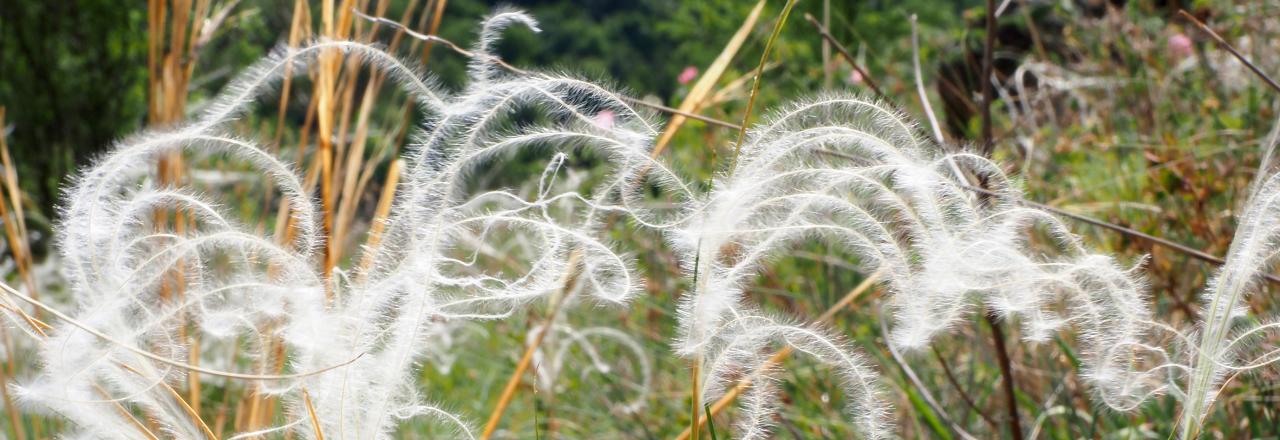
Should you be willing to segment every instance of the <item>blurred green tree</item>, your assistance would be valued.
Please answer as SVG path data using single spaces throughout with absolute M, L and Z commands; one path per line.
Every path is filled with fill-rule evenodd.
M 50 1 L 0 0 L 0 104 L 6 105 L 12 129 L 10 141 L 26 191 L 44 205 L 52 204 L 64 179 L 80 163 L 121 135 L 136 129 L 145 113 L 146 19 L 144 7 L 128 7 L 112 1 Z

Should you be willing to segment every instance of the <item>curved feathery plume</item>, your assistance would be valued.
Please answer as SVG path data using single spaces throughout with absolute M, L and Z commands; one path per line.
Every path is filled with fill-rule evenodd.
M 544 342 L 534 354 L 534 361 L 539 367 L 536 372 L 538 377 L 537 386 L 553 391 L 557 378 L 571 366 L 571 352 L 576 347 L 586 359 L 585 366 L 578 369 L 578 373 L 583 380 L 593 373 L 608 378 L 609 382 L 622 386 L 631 394 L 625 402 L 611 402 L 611 410 L 621 414 L 636 413 L 643 409 L 652 393 L 652 363 L 639 342 L 625 332 L 610 327 L 591 327 L 580 329 L 561 324 L 553 324 L 550 331 L 559 337 Z M 601 354 L 600 346 L 607 344 L 616 345 L 626 353 L 623 359 L 607 358 Z M 546 326 L 540 326 L 533 329 L 526 338 L 526 344 L 530 344 L 541 332 L 548 331 Z M 628 377 L 619 377 L 618 370 L 625 370 Z
M 846 406 L 846 414 L 866 438 L 892 438 L 891 407 L 882 399 L 878 374 L 865 363 L 862 357 L 838 337 L 820 329 L 787 323 L 756 313 L 746 312 L 720 329 L 706 354 L 704 400 L 713 399 L 729 391 L 738 381 L 733 378 L 750 379 L 750 388 L 743 396 L 744 415 L 736 423 L 740 438 L 749 439 L 769 438 L 777 401 L 772 381 L 777 368 L 761 355 L 773 343 L 780 343 L 833 368 L 846 395 L 851 400 Z
M 501 37 L 502 31 L 513 25 L 523 25 L 534 32 L 540 32 L 537 21 L 529 15 L 517 10 L 502 9 L 491 14 L 484 20 L 479 37 L 472 51 L 474 56 L 469 62 L 468 67 L 471 79 L 477 84 L 485 84 L 504 71 L 498 63 L 499 59 L 493 53 L 493 47 Z
M 1280 228 L 1264 219 L 1280 213 L 1280 177 L 1257 184 L 1226 265 L 1209 290 L 1203 331 L 1194 339 L 1152 322 L 1142 279 L 1110 257 L 1091 253 L 1056 217 L 1017 205 L 1022 191 L 993 162 L 974 154 L 943 154 L 896 111 L 859 97 L 829 96 L 792 105 L 752 130 L 733 171 L 716 179 L 711 194 L 699 195 L 671 168 L 651 156 L 657 126 L 618 93 L 590 81 L 542 73 L 508 73 L 492 53 L 495 40 L 511 25 L 536 26 L 531 16 L 504 10 L 484 22 L 465 90 L 448 94 L 407 64 L 376 47 L 350 41 L 319 41 L 303 48 L 278 50 L 240 75 L 188 125 L 127 138 L 80 175 L 69 189 L 57 238 L 74 309 L 39 344 L 40 375 L 12 386 L 24 405 L 62 415 L 87 436 L 121 439 L 162 434 L 185 439 L 214 436 L 172 387 L 194 373 L 255 381 L 259 391 L 280 396 L 288 411 L 277 425 L 229 437 L 246 438 L 288 431 L 305 438 L 389 438 L 404 421 L 423 417 L 447 426 L 461 439 L 475 436 L 466 421 L 421 394 L 418 371 L 426 361 L 447 363 L 451 334 L 477 321 L 509 318 L 524 306 L 562 291 L 573 279 L 572 296 L 605 304 L 626 304 L 641 285 L 629 257 L 606 238 L 609 222 L 622 216 L 640 226 L 667 231 L 695 285 L 681 303 L 677 352 L 694 360 L 702 401 L 724 394 L 735 378 L 751 379 L 738 427 L 744 438 L 767 437 L 775 408 L 770 378 L 777 373 L 761 354 L 782 344 L 833 368 L 848 396 L 847 415 L 867 438 L 890 437 L 889 406 L 880 398 L 877 375 L 847 344 L 821 329 L 766 315 L 743 297 L 762 266 L 798 243 L 816 239 L 854 255 L 863 269 L 882 273 L 895 321 L 890 336 L 898 348 L 921 348 L 980 306 L 1021 324 L 1027 341 L 1043 341 L 1067 325 L 1078 330 L 1085 377 L 1102 402 L 1115 409 L 1132 409 L 1150 395 L 1169 392 L 1186 399 L 1182 433 L 1193 438 L 1225 375 L 1275 363 L 1278 351 L 1247 352 L 1244 348 L 1280 328 L 1280 324 L 1240 325 L 1242 303 L 1277 252 Z M 380 242 L 363 250 L 367 267 L 325 269 L 317 251 L 326 241 L 317 204 L 296 169 L 253 140 L 231 135 L 233 121 L 287 74 L 303 72 L 329 50 L 356 57 L 400 86 L 418 104 L 421 116 L 405 154 L 406 167 Z M 240 222 L 227 203 L 194 183 L 164 185 L 155 175 L 158 158 L 177 153 L 233 163 L 264 177 L 262 191 L 281 194 L 288 228 L 267 236 Z M 571 347 L 580 347 L 590 361 L 581 373 L 609 374 L 618 361 L 601 359 L 589 338 L 614 340 L 637 356 L 630 375 L 649 380 L 649 361 L 627 336 L 605 329 L 570 330 L 553 319 L 549 330 L 569 336 L 538 355 L 551 360 L 544 382 L 562 371 Z M 502 166 L 514 157 L 546 164 L 532 191 L 487 188 L 471 179 L 478 171 Z M 1188 366 L 1174 361 L 1168 350 L 1146 341 L 1152 328 L 1176 334 L 1193 354 Z M 971 178 L 996 195 L 979 197 L 967 190 Z M 178 211 L 184 215 L 181 228 L 160 220 Z M 1185 390 L 1168 378 L 1186 375 Z M 635 411 L 643 396 L 620 407 Z M 198 331 L 198 347 L 187 337 Z
M 771 337 L 800 347 L 823 340 L 818 333 L 793 326 L 744 326 L 741 322 L 765 319 L 743 300 L 744 288 L 755 279 L 760 266 L 802 240 L 817 239 L 853 254 L 867 271 L 882 271 L 896 321 L 891 336 L 899 347 L 918 348 L 965 317 L 977 304 L 984 304 L 1000 316 L 1020 321 L 1027 339 L 1040 342 L 1068 322 L 1080 330 L 1089 381 L 1110 406 L 1127 409 L 1164 385 L 1138 363 L 1155 355 L 1142 342 L 1150 319 L 1142 280 L 1107 256 L 1090 254 L 1059 220 L 1045 213 L 1015 205 L 1022 193 L 992 162 L 973 154 L 945 155 L 900 114 L 876 102 L 852 96 L 829 96 L 793 105 L 752 130 L 733 174 L 719 178 L 694 215 L 672 237 L 696 283 L 680 307 L 681 333 L 676 349 L 694 360 L 708 385 L 718 383 L 725 366 L 759 363 L 760 351 L 733 349 L 735 343 L 746 347 Z M 865 436 L 880 437 L 884 432 L 875 415 L 884 413 L 874 395 L 873 379 L 853 357 L 833 343 L 814 356 L 864 374 L 844 374 L 853 388 L 851 405 Z M 985 183 L 998 197 L 974 198 L 957 169 Z M 1029 238 L 1038 230 L 1050 236 L 1054 257 L 1044 257 Z M 769 405 L 748 405 L 748 420 L 762 420 Z M 713 398 L 718 387 L 708 387 L 702 398 Z
M 1273 366 L 1280 362 L 1280 347 L 1276 347 L 1275 336 L 1280 333 L 1280 322 L 1247 319 L 1250 311 L 1245 299 L 1263 289 L 1266 276 L 1274 265 L 1280 252 L 1280 223 L 1274 220 L 1280 213 L 1280 175 L 1274 171 L 1274 151 L 1280 132 L 1279 123 L 1264 142 L 1259 173 L 1250 187 L 1250 196 L 1239 218 L 1237 228 L 1223 265 L 1209 282 L 1202 295 L 1202 319 L 1192 337 L 1178 333 L 1185 346 L 1187 361 L 1179 370 L 1186 383 L 1178 429 L 1182 439 L 1194 439 L 1200 436 L 1203 424 L 1217 398 L 1224 380 L 1229 376 Z
M 502 318 L 557 289 L 570 272 L 580 281 L 582 296 L 612 304 L 627 302 L 640 284 L 628 258 L 604 238 L 605 217 L 625 213 L 644 225 L 669 224 L 683 212 L 647 207 L 652 186 L 685 201 L 693 197 L 678 175 L 650 157 L 655 126 L 616 93 L 588 81 L 553 75 L 504 75 L 487 68 L 489 48 L 505 26 L 535 22 L 522 12 L 497 13 L 484 24 L 471 84 L 461 94 L 448 94 L 403 62 L 373 46 L 347 41 L 321 41 L 299 49 L 280 49 L 233 80 L 197 119 L 184 127 L 127 138 L 82 174 L 69 189 L 59 241 L 76 310 L 68 315 L 79 327 L 57 327 L 41 345 L 39 376 L 14 387 L 25 404 L 64 415 L 83 432 L 104 438 L 139 438 L 138 411 L 174 438 L 205 438 L 213 435 L 171 389 L 191 371 L 185 360 L 200 356 L 203 365 L 218 365 L 228 377 L 256 379 L 264 392 L 280 394 L 288 409 L 286 423 L 244 437 L 286 430 L 309 439 L 321 432 L 332 438 L 387 438 L 407 419 L 424 417 L 457 427 L 457 437 L 472 437 L 468 424 L 420 396 L 417 370 L 434 349 L 429 344 L 458 321 Z M 350 277 L 340 268 L 325 280 L 316 251 L 327 238 L 318 225 L 318 207 L 296 171 L 251 140 L 228 135 L 232 121 L 288 72 L 302 73 L 324 51 L 339 50 L 384 73 L 418 102 L 423 116 L 406 155 L 407 168 L 380 244 L 366 250 L 372 264 Z M 217 157 L 252 168 L 268 179 L 269 189 L 284 195 L 292 229 L 267 237 L 242 224 L 215 198 L 188 185 L 164 186 L 153 175 L 157 158 L 176 152 Z M 547 165 L 534 195 L 476 188 L 469 175 L 521 152 L 547 155 Z M 564 190 L 554 184 L 573 155 L 601 165 L 580 187 Z M 498 271 L 483 267 L 481 248 L 513 236 L 520 247 L 503 253 L 520 261 Z M 180 231 L 154 221 L 161 212 L 185 212 L 189 223 Z M 235 348 L 236 358 L 215 360 L 212 347 Z M 186 331 L 200 332 L 201 354 L 183 337 Z M 608 127 L 594 122 L 606 110 L 612 118 Z M 277 352 L 284 352 L 283 371 L 275 370 Z M 232 373 L 253 364 L 253 373 Z M 168 290 L 183 292 L 166 299 Z

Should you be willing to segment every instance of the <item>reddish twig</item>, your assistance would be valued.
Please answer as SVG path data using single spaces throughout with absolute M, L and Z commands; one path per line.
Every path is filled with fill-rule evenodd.
M 1001 372 L 1009 428 L 1013 439 L 1020 440 L 1024 438 L 1021 427 L 1020 418 L 1017 411 L 1016 386 L 1013 374 L 1011 362 L 1006 345 L 1004 333 L 994 314 L 984 312 L 984 316 L 992 331 L 992 338 Z
M 1211 37 L 1225 50 L 1235 57 L 1274 90 L 1280 93 L 1280 85 L 1240 53 L 1230 44 L 1223 38 L 1204 23 L 1199 20 L 1185 10 L 1179 9 L 1179 15 L 1192 23 L 1205 33 Z
M 1044 210 L 1077 221 L 1100 227 L 1134 238 L 1149 242 L 1215 265 L 1225 264 L 1223 259 L 1183 244 L 1094 218 L 1069 212 L 1039 203 L 1023 199 L 1013 200 L 1019 204 Z M 665 113 L 679 115 L 729 129 L 739 130 L 742 125 L 699 114 L 681 111 L 664 105 L 649 103 L 634 97 L 622 96 L 628 102 Z M 440 42 L 462 56 L 474 57 L 475 54 L 460 47 L 448 40 L 434 35 L 428 35 L 415 32 L 409 35 L 415 38 Z M 364 19 L 377 21 L 397 29 L 408 30 L 396 22 L 360 14 Z M 976 187 L 962 185 L 961 187 L 967 190 L 992 196 L 1003 197 L 1002 195 Z M 527 71 L 497 60 L 501 66 L 514 72 L 527 74 Z M 1269 274 L 1265 276 L 1269 281 L 1280 285 L 1280 277 Z M 832 151 L 823 151 L 824 154 L 848 157 L 844 154 Z
M 811 15 L 806 13 L 805 18 L 819 33 L 825 41 L 831 44 L 837 51 L 862 77 L 871 90 L 882 100 L 889 100 L 877 85 L 870 75 L 859 65 L 849 51 L 832 36 L 827 28 L 820 23 Z

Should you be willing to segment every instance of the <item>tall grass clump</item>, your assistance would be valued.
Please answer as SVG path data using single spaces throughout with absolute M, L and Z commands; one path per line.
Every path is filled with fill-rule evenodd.
M 490 438 L 531 363 L 538 388 L 549 392 L 567 370 L 605 375 L 629 367 L 640 396 L 609 408 L 633 414 L 645 405 L 654 374 L 645 347 L 623 329 L 570 326 L 562 304 L 626 305 L 642 286 L 627 245 L 612 242 L 619 222 L 666 234 L 692 287 L 679 303 L 674 351 L 693 363 L 693 430 L 703 402 L 742 392 L 736 438 L 767 438 L 780 405 L 774 381 L 782 371 L 774 347 L 805 355 L 834 370 L 846 399 L 845 414 L 865 438 L 893 437 L 893 414 L 878 373 L 850 342 L 824 326 L 757 308 L 746 294 L 768 264 L 815 240 L 842 254 L 883 286 L 893 321 L 884 335 L 894 349 L 920 350 L 980 312 L 1017 324 L 1026 342 L 1043 343 L 1068 327 L 1075 332 L 1083 379 L 1105 407 L 1131 411 L 1154 395 L 1171 394 L 1183 401 L 1178 432 L 1195 439 L 1221 388 L 1236 374 L 1274 364 L 1280 352 L 1265 344 L 1280 324 L 1246 319 L 1245 298 L 1259 290 L 1280 243 L 1280 178 L 1263 165 L 1224 266 L 1206 290 L 1203 323 L 1191 333 L 1153 319 L 1141 271 L 1087 248 L 1060 218 L 1022 204 L 1022 185 L 983 154 L 950 153 L 887 104 L 851 95 L 826 95 L 785 106 L 740 137 L 732 163 L 703 193 L 655 156 L 668 139 L 649 115 L 609 87 L 566 75 L 515 70 L 492 52 L 506 27 L 538 25 L 525 13 L 501 10 L 483 21 L 462 90 L 448 91 L 385 48 L 357 41 L 374 33 L 346 32 L 355 11 L 324 4 L 325 38 L 302 44 L 302 32 L 238 76 L 191 121 L 180 123 L 173 109 L 166 126 L 124 139 L 80 174 L 68 189 L 56 236 L 71 306 L 57 306 L 4 286 L 3 316 L 37 343 L 38 374 L 15 378 L 10 366 L 3 402 L 69 420 L 76 436 L 114 438 L 245 438 L 275 435 L 309 438 L 391 438 L 417 419 L 428 419 L 461 438 Z M 507 320 L 539 300 L 549 303 L 546 321 L 530 326 L 526 350 L 483 431 L 423 390 L 421 369 L 430 362 L 447 369 L 457 359 L 450 344 L 485 321 Z M 379 160 L 364 161 L 368 118 L 382 80 L 393 82 L 412 100 L 415 123 L 402 159 L 391 163 L 375 223 L 359 252 L 346 252 L 364 183 Z M 313 72 L 319 132 L 309 158 L 314 167 L 302 172 L 276 154 L 277 146 L 235 134 L 237 122 L 281 84 L 284 110 L 291 79 Z M 264 179 L 249 194 L 276 226 L 251 227 L 234 194 L 208 189 L 161 164 L 206 163 L 252 171 Z M 257 405 L 283 404 L 283 415 L 252 409 L 235 415 L 253 418 L 223 437 L 224 420 L 208 423 L 198 401 L 212 394 L 226 399 L 237 386 Z M 532 162 L 534 169 L 519 189 L 490 188 L 472 177 L 482 170 L 518 168 Z M 351 151 L 343 149 L 356 87 L 366 78 Z M 309 20 L 305 2 L 298 2 L 294 24 Z M 622 348 L 608 353 L 595 349 L 602 341 Z
M 1266 31 L 1223 36 L 1201 21 L 1212 7 L 1178 11 L 1179 21 L 1189 28 L 1171 26 L 1149 36 L 1131 15 L 1114 15 L 1083 27 L 1116 31 L 1094 33 L 1099 39 L 1083 41 L 1088 57 L 1056 64 L 1028 57 L 997 91 L 1016 91 L 1016 97 L 1004 96 L 1014 138 L 1020 140 L 1030 173 L 1038 146 L 1065 145 L 1090 157 L 1072 168 L 1070 156 L 1053 153 L 1053 166 L 1041 168 L 1047 175 L 1042 184 L 1061 203 L 1081 197 L 1105 200 L 1153 200 L 1138 173 L 1117 172 L 1129 165 L 1104 166 L 1096 154 L 1103 143 L 1081 142 L 1082 136 L 1144 137 L 1152 131 L 1173 130 L 1171 148 L 1145 166 L 1149 176 L 1179 174 L 1180 191 L 1154 187 L 1158 203 L 1151 208 L 1165 213 L 1144 221 L 1141 216 L 1125 216 L 1126 226 L 1175 234 L 1181 229 L 1193 230 L 1205 249 L 1227 249 L 1223 259 L 1202 252 L 1197 258 L 1221 265 L 1201 287 L 1200 271 L 1181 270 L 1180 263 L 1156 252 L 1150 278 L 1170 288 L 1155 291 L 1184 313 L 1149 323 L 1150 338 L 1146 342 L 1151 362 L 1148 377 L 1164 377 L 1160 390 L 1178 401 L 1177 411 L 1152 423 L 1173 438 L 1265 436 L 1268 416 L 1249 412 L 1256 407 L 1274 407 L 1266 373 L 1279 360 L 1275 317 L 1258 316 L 1265 307 L 1277 250 L 1275 147 L 1280 130 L 1254 140 L 1262 148 L 1224 161 L 1233 165 L 1191 175 L 1181 174 L 1232 148 L 1213 151 L 1210 146 L 1228 131 L 1212 124 L 1221 118 L 1244 117 L 1242 127 L 1265 124 L 1268 114 L 1240 104 L 1225 105 L 1192 120 L 1174 119 L 1198 107 L 1203 99 L 1228 101 L 1255 91 L 1250 84 L 1271 86 L 1260 88 L 1262 96 L 1280 91 L 1267 73 L 1273 70 L 1250 44 Z M 1108 60 L 1099 50 L 1122 40 L 1136 48 L 1146 45 L 1139 40 L 1166 41 L 1168 53 L 1150 52 L 1151 57 Z M 1204 191 L 1205 182 L 1229 182 L 1247 199 L 1236 204 L 1214 191 Z M 1238 19 L 1245 23 L 1270 22 L 1269 16 L 1247 13 L 1212 17 L 1221 25 Z M 1192 50 L 1192 26 L 1208 36 L 1204 50 Z M 1233 171 L 1256 156 L 1262 158 L 1256 174 Z M 1181 285 L 1194 283 L 1200 301 L 1183 301 Z M 1115 128 L 1121 120 L 1142 120 L 1136 132 Z M 1159 78 L 1148 91 L 1145 83 L 1131 79 L 1154 73 Z M 1214 417 L 1215 405 L 1234 404 L 1224 417 Z M 1142 193 L 1125 193 L 1135 181 Z M 1235 218 L 1234 232 L 1221 220 Z M 1187 41 L 1187 52 L 1177 51 L 1179 41 Z M 1190 317 L 1192 325 L 1179 323 L 1179 315 Z M 1134 104 L 1151 96 L 1150 106 Z M 1227 231 L 1205 235 L 1206 228 Z M 1082 185 L 1060 185 L 1063 181 L 1087 183 Z M 1137 156 L 1121 152 L 1124 161 Z M 1058 139 L 1041 137 L 1055 131 Z M 1147 122 L 1165 126 L 1153 129 Z
M 765 264 L 800 243 L 818 240 L 852 254 L 867 273 L 882 272 L 895 316 L 891 342 L 904 348 L 924 348 L 934 336 L 953 327 L 980 305 L 1002 318 L 1020 321 L 1027 341 L 1045 341 L 1066 324 L 1078 329 L 1088 380 L 1107 406 L 1128 410 L 1163 387 L 1158 376 L 1143 367 L 1149 354 L 1145 344 L 1150 318 L 1141 277 L 1108 256 L 1090 253 L 1057 217 L 1018 205 L 1022 192 L 995 163 L 973 153 L 944 154 L 939 146 L 922 138 L 904 116 L 880 103 L 853 96 L 827 96 L 790 105 L 751 131 L 735 170 L 715 180 L 713 192 L 698 200 L 698 209 L 671 235 L 696 285 L 680 306 L 679 353 L 693 360 L 702 399 L 712 399 L 726 391 L 727 381 L 745 374 L 754 376 L 739 428 L 745 438 L 764 437 L 776 403 L 766 378 L 772 373 L 762 347 L 772 343 L 785 344 L 837 368 L 849 397 L 848 412 L 866 437 L 888 437 L 888 408 L 879 395 L 876 375 L 846 344 L 822 330 L 764 313 L 744 299 L 744 291 Z M 997 196 L 979 197 L 968 189 L 969 181 L 980 182 Z
M 58 236 L 74 307 L 45 335 L 29 330 L 40 342 L 39 375 L 11 386 L 24 406 L 66 417 L 80 434 L 116 438 L 214 438 L 212 430 L 173 387 L 191 374 L 254 383 L 262 393 L 280 397 L 287 411 L 283 420 L 262 431 L 238 433 L 239 438 L 284 431 L 306 438 L 388 438 L 406 419 L 431 418 L 456 427 L 459 437 L 471 437 L 470 424 L 420 394 L 416 371 L 435 348 L 426 343 L 444 326 L 461 321 L 501 319 L 576 279 L 580 295 L 607 304 L 626 303 L 639 283 L 628 258 L 603 236 L 605 217 L 623 213 L 655 226 L 671 215 L 641 204 L 655 185 L 675 194 L 689 194 L 675 174 L 649 156 L 656 127 L 618 95 L 591 82 L 558 75 L 511 75 L 498 68 L 489 50 L 506 26 L 537 24 L 524 13 L 507 10 L 485 20 L 470 68 L 470 84 L 457 94 L 446 92 L 403 62 L 376 47 L 357 42 L 321 40 L 300 48 L 281 48 L 240 75 L 191 123 L 129 137 L 83 172 L 69 189 Z M 333 50 L 384 73 L 413 98 L 422 117 L 405 155 L 406 167 L 380 242 L 365 249 L 368 267 L 327 267 L 322 213 L 305 178 L 254 140 L 233 135 L 231 124 L 285 76 L 302 71 Z M 157 180 L 155 161 L 174 152 L 254 169 L 266 178 L 263 191 L 282 194 L 287 227 L 266 234 L 244 226 L 222 200 L 187 185 Z M 477 168 L 498 166 L 519 152 L 545 155 L 547 161 L 534 196 L 522 197 L 514 191 L 477 189 L 467 179 Z M 607 168 L 588 184 L 567 191 L 554 182 L 569 164 L 568 155 L 594 155 Z M 510 263 L 498 271 L 483 264 L 492 241 L 513 239 L 522 245 L 501 256 Z M 155 219 L 158 209 L 188 212 L 192 223 L 181 233 Z M 185 293 L 179 301 L 158 300 L 174 272 Z M 199 347 L 183 335 L 187 326 L 199 335 Z M 606 127 L 594 117 L 603 111 L 613 116 Z M 6 312 L 23 329 L 29 324 Z
M 1280 361 L 1280 350 L 1273 341 L 1280 322 L 1260 320 L 1249 316 L 1248 296 L 1264 291 L 1266 279 L 1280 252 L 1280 223 L 1275 220 L 1280 214 L 1280 174 L 1275 173 L 1274 150 L 1280 130 L 1279 125 L 1265 141 L 1259 173 L 1251 186 L 1223 265 L 1202 292 L 1202 320 L 1193 332 L 1175 332 L 1183 344 L 1180 348 L 1186 359 L 1186 365 L 1177 365 L 1175 372 L 1184 378 L 1185 391 L 1178 426 L 1179 435 L 1185 439 L 1199 438 L 1205 420 L 1225 383 L 1237 375 L 1269 367 Z

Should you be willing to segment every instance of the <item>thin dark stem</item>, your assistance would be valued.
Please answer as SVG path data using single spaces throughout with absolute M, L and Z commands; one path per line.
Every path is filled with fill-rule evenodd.
M 797 0 L 789 0 L 784 6 L 765 45 L 760 61 L 757 66 L 753 77 L 751 93 L 749 95 L 742 121 L 738 130 L 738 136 L 734 148 L 734 155 L 729 170 L 736 170 L 741 149 L 746 137 L 746 129 L 749 125 L 752 112 L 762 84 L 762 79 L 766 63 L 772 51 L 773 45 L 779 36 Z
M 995 431 L 999 430 L 998 423 L 982 410 L 977 405 L 963 388 L 955 376 L 948 363 L 934 343 L 929 345 L 936 359 L 942 367 L 946 377 L 951 386 L 955 389 L 965 403 L 975 412 Z
M 995 41 L 995 5 L 994 0 L 986 0 L 986 30 L 982 69 L 980 80 L 983 99 L 981 105 L 982 128 L 981 135 L 982 151 L 984 156 L 990 157 L 993 147 L 992 125 L 990 109 L 993 98 L 992 79 L 993 54 Z
M 376 23 L 385 25 L 404 33 L 413 38 L 431 43 L 433 42 L 442 44 L 454 52 L 469 58 L 480 56 L 469 50 L 465 49 L 449 40 L 436 35 L 419 33 L 407 28 L 398 22 L 389 19 L 367 15 L 356 10 L 352 10 L 356 15 L 363 19 Z M 648 102 L 627 96 L 621 97 L 631 104 L 646 107 L 666 113 L 678 115 L 715 125 L 736 130 L 742 129 L 741 125 L 681 110 L 663 105 Z M 514 66 L 495 56 L 491 56 L 495 63 L 512 72 L 524 75 L 532 75 L 536 73 Z
M 723 127 L 735 130 L 741 130 L 742 126 L 734 123 L 717 119 L 699 114 L 684 111 L 660 104 L 648 102 L 627 96 L 621 96 L 622 99 L 632 104 L 650 108 L 665 113 L 679 115 L 687 118 L 701 121 L 706 123 Z
M 1280 84 L 1263 72 L 1254 64 L 1240 53 L 1230 44 L 1218 34 L 1202 22 L 1186 11 L 1179 9 L 1179 15 L 1192 23 L 1205 33 L 1214 39 L 1222 48 L 1230 53 L 1260 78 L 1275 91 L 1280 92 Z
M 991 106 L 993 98 L 992 77 L 995 36 L 995 0 L 986 0 L 986 31 L 981 81 L 983 98 L 981 107 L 982 125 L 981 140 L 983 157 L 991 158 L 994 147 L 992 128 Z M 1003 389 L 1005 397 L 1009 431 L 1014 440 L 1023 440 L 1020 418 L 1017 411 L 1016 386 L 1002 328 L 994 315 L 988 312 L 984 316 L 991 328 L 993 343 L 995 347 L 1003 381 Z M 986 189 L 987 180 L 984 175 L 980 180 L 980 188 Z
M 911 383 L 918 391 L 921 397 L 933 410 L 943 422 L 948 423 L 963 439 L 976 439 L 952 419 L 945 409 L 933 396 L 929 390 L 896 348 L 889 335 L 888 322 L 883 305 L 880 309 L 880 317 L 879 322 L 882 334 L 885 335 L 885 342 L 893 359 L 898 365 Z
M 1065 211 L 1042 204 L 1018 198 L 1015 202 L 1022 205 L 1040 209 L 1078 221 L 1100 227 L 1177 251 L 1197 259 L 1217 265 L 1223 265 L 1223 259 L 1185 245 L 1097 219 Z M 623 96 L 624 99 L 633 104 L 650 108 L 664 113 L 680 115 L 685 117 L 702 121 L 710 124 L 735 130 L 741 129 L 741 125 L 699 114 L 681 111 L 664 105 L 649 103 L 636 98 Z M 407 34 L 414 38 L 439 42 L 463 56 L 472 57 L 476 55 L 439 36 L 411 33 L 397 22 L 361 14 L 356 14 L 367 20 L 377 21 L 397 29 L 405 30 Z M 961 185 L 963 189 L 998 197 L 1005 196 L 973 186 Z M 529 74 L 531 73 L 498 60 L 498 64 L 516 73 Z M 821 153 L 838 157 L 853 158 L 838 152 L 825 150 Z M 1280 278 L 1269 274 L 1265 276 L 1269 281 L 1280 285 Z
M 1224 259 L 1188 246 L 1164 238 L 1158 237 L 1136 230 L 1078 214 L 1073 213 L 1043 204 L 1014 197 L 1012 201 L 1020 205 L 1042 210 L 1084 223 L 1100 227 L 1171 249 L 1203 261 L 1216 265 L 1226 264 Z M 981 188 L 961 184 L 960 187 L 970 191 L 989 196 L 1011 199 L 1008 196 Z M 1267 273 L 1264 277 L 1269 281 L 1280 285 L 1280 277 Z
M 1159 246 L 1165 247 L 1203 261 L 1219 266 L 1226 263 L 1223 259 L 1183 244 L 1094 218 L 1070 212 L 1040 203 L 1010 196 L 982 188 L 961 183 L 956 184 L 960 188 L 986 196 L 1005 199 L 1021 205 L 1045 211 L 1080 222 L 1104 228 L 1133 238 L 1137 238 Z M 823 154 L 853 160 L 860 159 L 850 155 L 830 150 L 819 150 Z M 1270 282 L 1280 285 L 1280 277 L 1271 274 L 1267 274 L 1263 276 Z
M 995 348 L 1003 382 L 1003 388 L 1008 419 L 1008 424 L 1012 437 L 1017 440 L 1023 440 L 1023 435 L 1020 420 L 1017 409 L 1016 391 L 1012 368 L 1005 341 L 1005 336 L 1000 324 L 992 313 L 984 313 L 984 317 L 991 328 L 993 344 Z
M 871 90 L 882 100 L 890 100 L 880 89 L 872 78 L 856 61 L 849 51 L 830 34 L 828 29 L 819 22 L 811 15 L 806 13 L 805 18 L 819 33 L 825 41 L 831 44 L 838 52 L 862 77 Z

